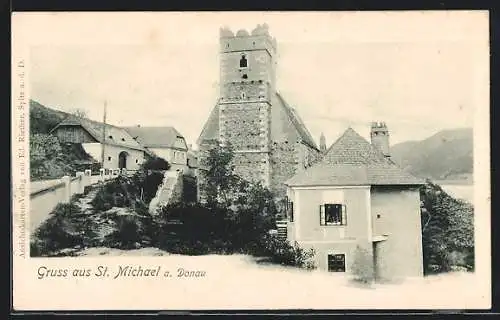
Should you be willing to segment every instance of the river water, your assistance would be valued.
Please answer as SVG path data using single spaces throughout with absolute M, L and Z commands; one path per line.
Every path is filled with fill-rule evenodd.
M 473 185 L 469 185 L 447 184 L 440 184 L 440 185 L 446 193 L 455 198 L 467 201 L 467 202 L 472 203 L 474 202 L 474 187 Z

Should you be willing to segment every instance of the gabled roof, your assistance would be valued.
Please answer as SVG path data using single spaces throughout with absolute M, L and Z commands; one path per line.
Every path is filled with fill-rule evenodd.
M 394 162 L 387 158 L 367 141 L 351 128 L 348 128 L 343 134 L 328 150 L 322 160 L 311 167 L 297 174 L 284 183 L 290 186 L 341 186 L 364 185 L 422 185 L 424 181 L 413 176 L 397 166 Z
M 147 148 L 172 148 L 176 147 L 179 148 L 179 146 L 176 146 L 176 142 L 178 138 L 182 139 L 183 143 L 183 147 L 180 147 L 182 149 L 187 150 L 187 146 L 184 137 L 173 127 L 146 127 L 136 126 L 134 127 L 125 127 L 124 129 L 134 138 L 142 145 Z
M 71 126 L 80 126 L 84 129 L 98 142 L 112 145 L 121 146 L 142 151 L 146 151 L 144 147 L 139 144 L 124 128 L 117 127 L 112 125 L 106 124 L 88 119 L 73 116 L 69 116 L 58 124 L 58 125 L 50 131 L 53 132 L 60 127 Z M 105 133 L 105 137 L 103 137 L 103 133 Z
M 293 125 L 300 139 L 306 144 L 314 149 L 318 149 L 318 148 L 311 135 L 304 123 L 298 114 L 295 109 L 290 106 L 279 93 L 276 93 L 277 100 L 281 105 L 284 109 L 287 115 L 289 120 Z
M 314 141 L 314 140 L 296 111 L 296 110 L 289 106 L 280 94 L 276 93 L 271 98 L 272 104 L 271 119 L 271 141 L 282 141 L 292 139 L 299 139 L 304 143 L 312 148 L 319 150 Z M 198 145 L 202 144 L 205 141 L 219 140 L 219 105 L 217 104 L 212 110 L 207 120 L 197 141 Z

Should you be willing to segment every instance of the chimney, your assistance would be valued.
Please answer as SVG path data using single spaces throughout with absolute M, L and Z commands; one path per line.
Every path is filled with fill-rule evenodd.
M 384 156 L 388 158 L 390 157 L 389 136 L 389 132 L 385 122 L 372 122 L 370 135 L 371 137 L 371 144 L 376 148 L 381 151 Z

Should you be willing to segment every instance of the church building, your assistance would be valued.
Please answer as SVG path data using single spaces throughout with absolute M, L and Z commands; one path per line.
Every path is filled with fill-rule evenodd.
M 297 173 L 309 167 L 320 158 L 321 153 L 310 133 L 294 108 L 290 106 L 277 90 L 276 72 L 277 60 L 277 41 L 269 34 L 268 25 L 259 25 L 250 32 L 241 29 L 235 34 L 227 28 L 220 28 L 220 73 L 219 98 L 204 126 L 197 142 L 200 152 L 200 159 L 214 143 L 231 144 L 235 155 L 233 162 L 236 174 L 249 181 L 260 182 L 274 192 L 278 198 L 286 196 L 286 188 L 283 183 Z M 200 187 L 201 196 L 204 190 Z

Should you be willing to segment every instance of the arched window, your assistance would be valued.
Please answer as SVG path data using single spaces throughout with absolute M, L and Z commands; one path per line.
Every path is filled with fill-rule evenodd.
M 240 68 L 247 68 L 248 66 L 248 62 L 246 56 L 247 55 L 242 55 L 241 59 L 240 60 Z

